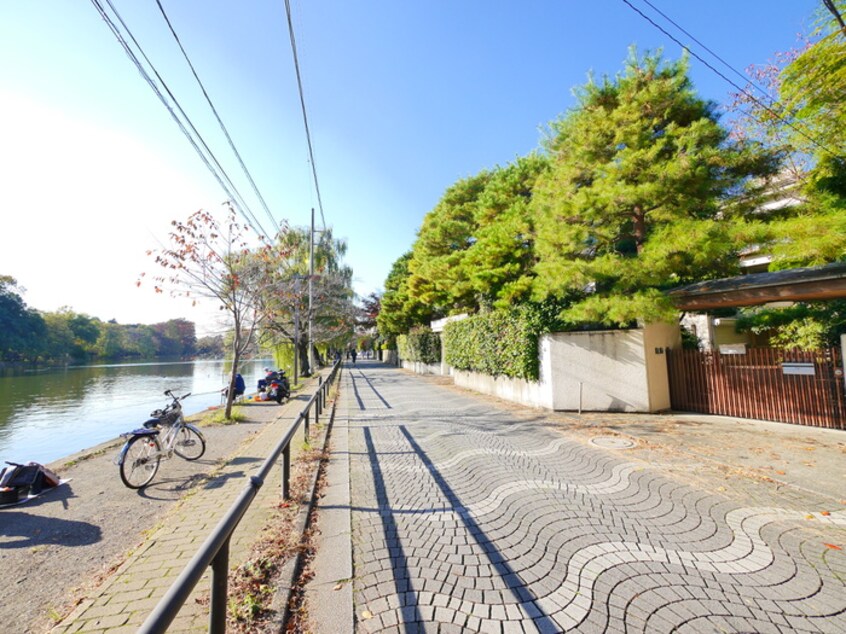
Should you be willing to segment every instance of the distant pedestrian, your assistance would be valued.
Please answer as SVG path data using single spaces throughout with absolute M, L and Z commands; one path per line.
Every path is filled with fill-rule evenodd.
M 354 348 L 351 352 L 351 356 L 353 364 L 356 364 L 357 352 Z

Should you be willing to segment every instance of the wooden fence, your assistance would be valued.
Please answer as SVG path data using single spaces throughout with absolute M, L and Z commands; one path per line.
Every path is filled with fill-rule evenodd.
M 725 354 L 692 350 L 670 350 L 667 356 L 673 410 L 690 411 L 840 429 L 846 429 L 846 408 L 840 350 L 836 348 L 814 351 L 783 350 L 768 348 L 748 348 L 744 354 Z

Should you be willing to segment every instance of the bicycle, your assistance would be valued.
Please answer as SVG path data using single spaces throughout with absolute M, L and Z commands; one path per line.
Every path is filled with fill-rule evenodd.
M 189 393 L 177 398 L 169 389 L 163 393 L 172 399 L 171 403 L 151 413 L 151 417 L 142 427 L 122 435 L 128 438 L 116 460 L 122 481 L 128 488 L 139 489 L 147 485 L 155 477 L 162 459 L 170 459 L 174 453 L 185 460 L 192 461 L 199 459 L 205 452 L 206 444 L 202 433 L 193 425 L 184 420 L 181 401 L 191 395 Z

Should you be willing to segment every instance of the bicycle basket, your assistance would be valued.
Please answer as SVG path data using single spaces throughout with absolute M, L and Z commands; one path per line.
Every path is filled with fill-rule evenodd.
M 175 411 L 170 411 L 165 414 L 161 419 L 161 423 L 165 425 L 172 425 L 176 423 L 179 419 L 179 412 Z

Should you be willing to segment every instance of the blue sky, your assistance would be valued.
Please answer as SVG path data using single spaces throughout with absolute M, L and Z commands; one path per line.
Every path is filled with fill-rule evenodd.
M 584 84 L 590 70 L 598 76 L 618 73 L 631 45 L 679 57 L 681 48 L 620 0 L 499 2 L 290 0 L 326 223 L 348 242 L 347 262 L 354 270 L 359 294 L 380 289 L 393 261 L 411 246 L 420 223 L 448 186 L 459 179 L 507 162 L 540 147 L 543 126 L 573 105 L 572 88 Z M 0 274 L 14 275 L 26 290 L 25 299 L 32 307 L 51 311 L 63 305 L 105 319 L 147 323 L 183 315 L 209 330 L 215 306 L 191 307 L 134 287 L 139 272 L 156 270 L 144 252 L 166 237 L 170 219 L 184 219 L 197 208 L 218 209 L 226 196 L 126 56 L 90 1 L 1 2 L 0 7 L 0 173 L 5 205 L 0 243 Z M 312 183 L 283 1 L 160 0 L 275 218 L 304 226 L 317 202 Z M 714 0 L 707 2 L 648 0 L 738 70 L 771 59 L 775 52 L 795 45 L 798 33 L 808 31 L 819 0 Z M 111 0 L 268 231 L 270 223 L 234 160 L 153 0 Z M 695 59 L 691 59 L 691 76 L 702 97 L 725 104 L 732 87 Z M 645 0 L 629 0 L 731 78 L 741 80 L 651 9 Z

